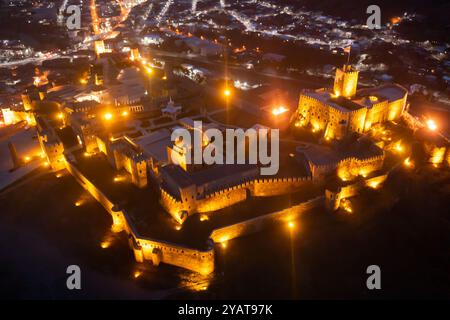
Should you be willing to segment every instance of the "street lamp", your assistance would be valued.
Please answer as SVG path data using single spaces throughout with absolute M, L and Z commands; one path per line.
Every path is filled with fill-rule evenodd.
M 104 119 L 107 120 L 111 120 L 113 116 L 112 115 L 111 113 L 107 112 L 106 114 L 105 112 Z
M 413 163 L 409 157 L 404 160 L 404 165 L 407 167 L 412 167 L 413 165 Z
M 275 116 L 277 116 L 284 113 L 288 111 L 288 109 L 287 108 L 283 106 L 278 106 L 280 107 L 277 107 L 272 110 L 272 114 Z
M 106 249 L 110 246 L 110 242 L 108 241 L 103 241 L 100 245 L 102 249 Z
M 149 67 L 145 67 L 146 72 L 150 75 L 153 74 L 153 69 Z
M 429 118 L 426 122 L 426 124 L 429 130 L 434 131 L 437 129 L 437 126 L 434 120 L 430 119 Z

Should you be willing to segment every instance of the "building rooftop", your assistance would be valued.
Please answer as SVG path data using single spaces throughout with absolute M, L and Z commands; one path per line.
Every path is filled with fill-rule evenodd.
M 382 100 L 395 101 L 401 99 L 406 95 L 408 91 L 400 85 L 396 84 L 388 84 L 368 89 L 362 89 L 357 91 L 357 97 L 364 97 L 373 96 L 378 98 L 378 100 Z
M 77 101 L 72 103 L 67 107 L 70 109 L 74 112 L 85 112 L 89 110 L 93 110 L 98 108 L 102 106 L 98 101 L 94 100 L 84 100 L 82 101 Z
M 315 99 L 341 112 L 350 112 L 365 107 L 371 107 L 375 104 L 386 100 L 390 102 L 402 99 L 407 94 L 407 90 L 401 86 L 396 84 L 388 84 L 385 85 L 368 89 L 364 89 L 358 90 L 355 97 L 351 99 L 348 99 L 344 97 L 333 97 L 332 92 L 327 90 L 307 91 L 303 93 L 305 95 Z
M 333 163 L 337 163 L 340 159 L 336 153 L 333 149 L 328 147 L 311 144 L 306 144 L 308 145 L 302 146 L 297 148 L 297 152 L 303 153 L 308 161 L 313 164 L 317 166 L 321 166 L 328 165 Z
M 47 92 L 47 96 L 46 98 L 50 100 L 54 100 L 61 99 L 61 100 L 70 99 L 74 98 L 77 94 L 79 94 L 84 91 L 84 88 L 80 86 L 76 85 L 62 85 L 56 87 L 50 88 Z
M 346 98 L 342 96 L 334 98 L 332 97 L 331 96 L 330 101 L 331 101 L 336 104 L 337 104 L 345 109 L 345 110 L 350 111 L 354 111 L 362 108 L 364 106 L 362 105 L 357 103 L 355 100 Z
M 65 149 L 67 149 L 78 145 L 79 144 L 76 136 L 72 128 L 68 126 L 60 129 L 55 129 L 55 132 L 63 144 Z
M 307 91 L 303 93 L 303 95 L 308 96 L 314 99 L 319 101 L 324 104 L 329 106 L 341 112 L 349 112 L 350 110 L 339 104 L 337 100 L 333 100 L 331 93 L 331 92 L 325 90 L 321 90 L 319 91 Z
M 297 148 L 297 152 L 304 154 L 308 161 L 317 166 L 332 165 L 337 163 L 341 160 L 352 157 L 359 159 L 365 159 L 383 155 L 383 150 L 371 142 L 365 139 L 359 139 L 355 141 L 348 140 L 341 142 L 333 147 L 325 146 L 314 144 L 305 144 Z
M 201 186 L 209 186 L 208 193 L 219 191 L 213 186 L 230 187 L 244 181 L 253 179 L 255 177 L 259 175 L 259 168 L 255 165 L 212 165 L 200 170 L 192 172 L 186 172 L 181 167 L 174 165 L 167 165 L 161 169 L 162 177 L 169 177 L 173 181 L 181 188 L 187 187 L 192 185 Z M 173 190 L 169 187 L 174 194 L 175 195 L 179 196 L 179 190 Z
M 138 145 L 137 145 L 130 139 L 126 137 L 122 138 L 120 138 L 112 142 L 112 147 L 115 149 L 120 150 L 120 152 L 124 154 L 128 157 L 132 159 L 139 160 L 143 160 L 147 159 L 147 157 L 143 152 Z
M 193 185 L 200 186 L 204 186 L 206 194 L 212 193 L 222 188 L 231 187 L 246 181 L 257 179 L 303 178 L 308 178 L 309 174 L 308 170 L 297 162 L 294 156 L 295 148 L 291 143 L 283 142 L 280 144 L 279 167 L 278 172 L 274 175 L 261 175 L 259 165 L 247 164 L 210 165 L 192 172 L 187 172 L 178 166 L 172 164 L 166 166 L 161 169 L 162 176 L 169 179 L 171 183 L 165 183 L 164 186 L 174 197 L 180 198 L 179 189 Z
M 171 140 L 171 132 L 167 129 L 162 129 L 146 135 L 133 140 L 145 153 L 161 164 L 162 163 L 167 163 L 168 161 L 167 147 L 171 146 L 173 144 Z

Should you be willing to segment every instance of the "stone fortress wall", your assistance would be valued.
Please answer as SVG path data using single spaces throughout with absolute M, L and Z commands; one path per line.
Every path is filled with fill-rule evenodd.
M 123 231 L 127 233 L 130 247 L 133 251 L 136 262 L 156 264 L 163 263 L 183 268 L 205 275 L 214 272 L 215 262 L 215 252 L 213 244 L 206 250 L 199 250 L 185 246 L 143 236 L 139 234 L 125 211 L 113 203 L 110 199 L 76 168 L 75 163 L 71 155 L 67 154 L 64 159 L 65 167 L 82 187 L 90 193 L 105 209 L 111 215 L 113 224 L 112 229 L 115 233 Z M 334 193 L 327 192 L 326 196 L 321 196 L 286 209 L 264 215 L 229 226 L 215 230 L 210 234 L 210 239 L 215 242 L 222 242 L 261 230 L 269 225 L 294 220 L 302 213 L 313 208 L 324 205 L 337 204 L 343 199 L 357 193 L 362 185 L 355 185 L 346 187 Z M 302 178 L 256 179 L 212 193 L 197 201 L 197 212 L 213 211 L 245 200 L 249 196 L 262 197 L 279 195 L 294 191 L 307 183 L 312 183 L 311 176 Z M 161 202 L 167 206 L 172 212 L 177 213 L 184 208 L 184 203 L 174 198 L 167 191 L 161 190 Z M 374 179 L 383 179 L 378 177 L 365 180 L 365 184 L 369 184 Z
M 86 190 L 100 203 L 111 216 L 113 221 L 113 232 L 125 231 L 129 237 L 129 244 L 133 251 L 136 261 L 142 263 L 149 262 L 155 265 L 164 263 L 187 269 L 205 275 L 214 272 L 214 246 L 207 250 L 203 251 L 168 242 L 141 236 L 136 230 L 132 222 L 128 217 L 126 211 L 121 209 L 117 206 L 76 168 L 71 159 L 65 159 L 66 168 L 81 186 Z M 301 204 L 282 210 L 241 222 L 237 224 L 214 230 L 209 237 L 215 242 L 221 242 L 259 231 L 271 224 L 294 220 L 302 213 L 315 207 L 323 205 L 325 197 L 321 196 Z M 285 192 L 292 186 L 299 186 L 310 179 L 262 179 L 254 182 L 249 182 L 226 191 L 221 191 L 213 194 L 206 198 L 201 206 L 206 209 L 220 197 L 224 196 L 228 192 L 243 192 L 247 195 L 246 187 L 252 187 L 254 195 L 273 195 Z M 163 191 L 162 196 L 169 202 L 177 202 L 170 195 Z M 281 185 L 285 185 L 283 190 L 278 189 Z
M 184 246 L 142 236 L 136 230 L 132 222 L 128 217 L 126 211 L 121 209 L 115 204 L 78 170 L 71 159 L 66 158 L 65 163 L 66 168 L 81 186 L 91 194 L 105 209 L 111 215 L 113 222 L 112 231 L 117 232 L 125 231 L 128 235 L 129 244 L 134 254 L 136 261 L 142 263 L 148 262 L 157 265 L 164 263 L 183 268 L 206 275 L 214 271 L 215 252 L 213 246 L 204 251 L 191 248 Z M 314 208 L 325 204 L 330 206 L 330 199 L 342 199 L 355 195 L 362 186 L 355 184 L 346 187 L 334 193 L 332 198 L 330 193 L 291 207 L 218 229 L 213 230 L 210 236 L 211 240 L 218 243 L 260 231 L 269 225 L 291 221 L 297 219 L 300 214 Z M 222 205 L 212 205 L 220 198 L 228 197 L 229 192 L 233 192 L 232 199 L 240 199 L 240 195 L 246 195 L 251 194 L 255 196 L 267 196 L 280 194 L 292 191 L 292 188 L 301 186 L 311 180 L 310 178 L 286 179 L 259 179 L 225 190 L 214 193 L 203 199 L 199 207 L 208 210 Z M 181 206 L 181 202 L 177 201 L 163 190 L 161 195 L 167 203 L 173 202 L 172 206 Z M 375 181 L 382 183 L 387 176 L 380 176 L 365 180 L 364 184 L 369 185 Z M 228 205 L 228 200 L 221 200 Z
M 296 220 L 299 216 L 301 214 L 316 207 L 322 206 L 324 203 L 324 196 L 320 196 L 299 204 L 279 211 L 278 211 L 264 215 L 225 227 L 213 230 L 210 237 L 214 242 L 219 243 L 228 241 L 235 238 L 261 231 L 264 228 L 271 224 L 286 223 Z
M 293 178 L 254 179 L 231 187 L 225 187 L 216 192 L 207 195 L 203 198 L 197 199 L 196 195 L 192 201 L 192 197 L 186 197 L 187 201 L 177 199 L 161 187 L 161 195 L 160 202 L 164 209 L 174 217 L 177 221 L 182 222 L 180 218 L 180 212 L 186 211 L 188 215 L 198 213 L 216 211 L 246 200 L 249 196 L 260 197 L 267 197 L 281 195 L 294 192 L 307 183 L 312 181 L 310 177 L 297 177 Z M 193 194 L 196 194 L 194 189 Z
M 204 251 L 194 249 L 154 239 L 144 237 L 138 234 L 133 224 L 128 217 L 126 211 L 122 210 L 111 201 L 91 182 L 75 167 L 71 160 L 66 159 L 66 168 L 83 188 L 91 194 L 105 209 L 111 215 L 113 222 L 113 232 L 125 231 L 128 235 L 130 244 L 137 262 L 143 262 L 147 261 L 151 262 L 155 265 L 159 265 L 160 262 L 180 267 L 203 274 L 208 274 L 214 271 L 214 248 Z
M 361 157 L 350 157 L 342 159 L 337 162 L 330 162 L 325 164 L 317 165 L 310 163 L 310 168 L 312 175 L 312 179 L 315 181 L 322 181 L 326 176 L 336 172 L 336 175 L 344 181 L 350 180 L 358 176 L 362 176 L 364 177 L 375 171 L 380 170 L 383 166 L 385 156 L 384 153 L 382 155 L 365 158 Z
M 370 173 L 381 169 L 383 166 L 385 156 L 383 155 L 366 158 L 362 158 L 352 157 L 341 160 L 337 165 L 337 175 L 343 180 L 349 180 L 355 177 L 360 176 L 366 177 Z
M 91 194 L 105 209 L 112 217 L 114 232 L 126 231 L 136 261 L 141 263 L 150 262 L 155 265 L 165 263 L 208 275 L 214 271 L 214 247 L 212 243 L 207 250 L 200 250 L 140 235 L 126 212 L 114 203 L 93 183 L 78 170 L 70 153 L 63 154 L 64 148 L 60 141 L 56 141 L 55 155 L 63 158 L 63 166 L 71 173 L 81 186 Z M 182 189 L 179 196 L 172 195 L 162 187 L 160 201 L 163 208 L 181 224 L 185 215 L 216 211 L 246 200 L 250 197 L 271 197 L 295 192 L 305 185 L 312 184 L 316 170 L 311 170 L 312 176 L 283 178 L 247 178 L 243 181 L 239 180 L 233 185 L 219 185 L 209 190 L 201 192 L 194 184 Z M 309 95 L 301 95 L 298 114 L 305 114 L 305 122 L 310 122 L 315 130 L 323 130 L 328 138 L 342 137 L 347 131 L 363 132 L 370 128 L 371 124 L 386 119 L 393 119 L 401 115 L 404 105 L 404 98 L 392 102 L 396 107 L 392 107 L 386 102 L 375 105 L 372 110 L 362 109 L 345 112 Z M 259 231 L 269 224 L 293 221 L 302 213 L 315 207 L 325 205 L 334 210 L 338 209 L 342 200 L 357 194 L 362 187 L 381 184 L 387 176 L 378 176 L 332 190 L 326 190 L 325 196 L 320 196 L 297 205 L 212 231 L 210 239 L 215 242 L 223 242 L 247 234 Z M 95 150 L 95 144 L 106 156 L 116 170 L 124 169 L 130 174 L 135 185 L 141 188 L 147 186 L 147 158 L 141 153 L 131 152 L 139 149 L 132 140 L 98 136 L 92 139 L 91 149 Z M 385 155 L 378 157 L 363 159 L 349 157 L 336 162 L 325 168 L 335 170 L 344 177 L 363 176 L 380 169 Z M 347 72 L 338 82 L 338 86 L 343 88 L 343 96 L 351 96 L 355 95 L 357 73 Z M 52 154 L 49 141 L 43 140 L 47 145 L 46 154 Z M 374 112 L 369 120 L 367 112 Z M 395 110 L 389 115 L 390 110 Z
M 342 200 L 356 196 L 360 192 L 362 188 L 366 187 L 377 188 L 387 179 L 388 174 L 382 174 L 377 176 L 376 176 L 344 186 L 340 187 L 336 190 L 332 190 L 328 189 L 325 190 L 325 205 L 329 210 L 334 211 L 339 210 Z
M 53 129 L 50 127 L 45 119 L 38 117 L 36 122 L 37 128 L 38 140 L 42 150 L 45 154 L 47 158 L 48 163 L 53 172 L 56 172 L 64 169 L 65 167 L 64 148 L 63 144 L 58 137 Z

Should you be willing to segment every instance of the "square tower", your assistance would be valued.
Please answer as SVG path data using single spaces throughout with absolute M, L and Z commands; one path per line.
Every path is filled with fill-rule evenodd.
M 357 87 L 358 77 L 359 72 L 353 68 L 349 65 L 344 65 L 342 69 L 337 67 L 336 74 L 335 78 L 333 91 L 335 96 L 342 96 L 346 98 L 351 98 L 355 95 Z
M 98 40 L 94 42 L 95 51 L 97 55 L 97 57 L 100 57 L 101 54 L 106 52 L 104 42 L 103 40 Z

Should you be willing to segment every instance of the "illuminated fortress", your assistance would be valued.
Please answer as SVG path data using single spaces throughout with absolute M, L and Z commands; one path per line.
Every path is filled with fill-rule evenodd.
M 406 107 L 407 97 L 407 90 L 401 86 L 396 84 L 390 84 L 368 89 L 363 89 L 357 90 L 358 76 L 359 72 L 349 65 L 344 65 L 343 68 L 337 68 L 336 73 L 333 90 L 326 88 L 319 89 L 314 91 L 304 91 L 300 96 L 298 108 L 294 116 L 294 122 L 296 127 L 310 127 L 315 132 L 323 132 L 323 136 L 327 139 L 341 139 L 348 133 L 354 132 L 361 133 L 367 132 L 373 125 L 389 121 L 399 120 Z
M 134 100 L 133 86 L 111 87 L 110 93 L 118 93 L 126 103 L 109 105 L 107 100 L 96 94 L 98 86 L 66 86 L 40 90 L 40 94 L 34 89 L 24 95 L 24 107 L 16 110 L 1 110 L 14 122 L 31 115 L 27 122 L 36 125 L 39 143 L 50 167 L 59 177 L 67 170 L 89 194 L 100 203 L 112 217 L 112 231 L 126 233 L 136 261 L 156 265 L 163 263 L 185 268 L 202 274 L 213 273 L 215 266 L 215 243 L 225 247 L 227 241 L 259 230 L 274 223 L 285 223 L 292 227 L 294 221 L 302 214 L 322 205 L 332 211 L 340 209 L 351 212 L 350 199 L 366 188 L 380 188 L 390 173 L 385 163 L 386 155 L 393 150 L 405 152 L 406 143 L 395 139 L 378 142 L 372 137 L 383 128 L 377 125 L 389 122 L 406 122 L 413 132 L 428 134 L 407 111 L 407 90 L 395 84 L 357 90 L 358 72 L 348 65 L 337 69 L 333 89 L 306 90 L 300 94 L 298 109 L 293 114 L 293 125 L 317 132 L 325 140 L 337 140 L 332 142 L 308 143 L 302 140 L 281 141 L 279 171 L 273 176 L 262 176 L 260 170 L 265 164 L 258 162 L 251 164 L 197 164 L 190 159 L 189 144 L 182 139 L 172 139 L 172 134 L 176 129 L 183 128 L 200 136 L 201 152 L 211 144 L 205 133 L 210 128 L 226 134 L 227 125 L 207 119 L 200 130 L 194 124 L 200 115 L 178 118 L 182 110 L 170 99 L 166 108 L 146 106 L 140 103 L 127 103 Z M 450 158 L 448 140 L 433 136 L 424 136 L 426 154 L 434 165 L 439 165 Z M 116 80 L 137 83 L 126 78 L 139 79 L 136 69 L 127 68 Z M 158 125 L 154 110 L 169 116 L 170 121 Z M 251 144 L 250 138 L 244 136 L 244 158 L 249 157 L 246 147 Z M 228 143 L 223 142 L 217 152 L 226 157 Z M 269 136 L 273 130 L 256 123 L 252 128 L 256 130 L 266 129 Z M 140 85 L 136 95 L 144 94 Z M 406 165 L 413 166 L 410 159 L 406 158 Z M 138 53 L 133 51 L 133 59 L 138 59 Z M 99 43 L 97 50 L 103 50 Z

